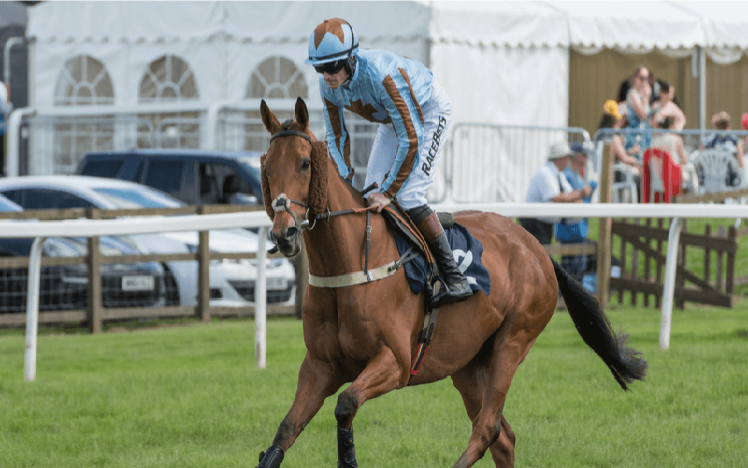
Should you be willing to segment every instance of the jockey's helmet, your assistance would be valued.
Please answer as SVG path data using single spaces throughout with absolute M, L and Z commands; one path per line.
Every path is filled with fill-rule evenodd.
M 353 29 L 347 21 L 337 18 L 332 18 L 318 25 L 310 35 L 308 49 L 308 57 L 304 62 L 315 66 L 348 58 L 358 53 L 359 47 L 357 36 Z

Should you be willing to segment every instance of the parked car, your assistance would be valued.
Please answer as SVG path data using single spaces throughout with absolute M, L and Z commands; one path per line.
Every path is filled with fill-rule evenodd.
M 263 200 L 260 179 L 260 152 L 216 152 L 188 149 L 169 150 L 165 149 L 134 149 L 125 151 L 91 152 L 87 153 L 77 166 L 76 174 L 133 181 L 161 190 L 189 205 L 214 204 L 259 204 Z
M 159 262 L 139 262 L 123 264 L 103 264 L 101 268 L 102 286 L 102 305 L 107 308 L 132 307 L 156 307 L 165 305 L 164 269 Z M 40 274 L 39 311 L 86 309 L 87 305 L 87 272 L 85 263 L 64 266 L 42 267 Z M 0 313 L 21 313 L 26 311 L 28 277 L 28 268 L 2 268 L 0 272 Z M 88 247 L 86 242 L 78 239 L 60 238 L 48 238 L 42 246 L 42 257 L 75 257 L 87 255 Z M 29 257 L 34 238 L 0 238 L 0 257 Z M 112 237 L 101 237 L 100 250 L 103 255 L 133 255 L 138 253 L 137 249 L 128 242 Z M 22 212 L 21 207 L 0 195 L 0 212 Z M 17 222 L 34 222 L 35 220 L 20 220 Z
M 57 209 L 94 207 L 104 209 L 175 207 L 185 206 L 182 202 L 158 190 L 131 182 L 96 177 L 59 176 L 30 176 L 0 179 L 0 193 L 26 209 Z M 210 283 L 211 305 L 218 306 L 243 305 L 254 300 L 254 286 L 257 275 L 256 260 L 232 260 L 210 261 Z M 295 300 L 295 272 L 292 264 L 285 259 L 267 259 L 267 303 L 293 304 Z M 197 251 L 198 232 L 181 233 L 149 234 L 129 236 L 141 250 L 147 253 L 184 253 Z M 173 278 L 177 296 L 167 294 L 167 302 L 193 306 L 197 304 L 197 261 L 166 262 L 167 278 Z M 256 253 L 258 245 L 256 234 L 244 229 L 210 231 L 209 243 L 212 252 L 249 252 Z

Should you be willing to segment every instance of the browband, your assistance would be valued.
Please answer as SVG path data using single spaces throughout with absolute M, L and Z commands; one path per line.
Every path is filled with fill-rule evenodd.
M 271 144 L 273 140 L 278 137 L 291 136 L 298 136 L 303 138 L 311 144 L 312 142 L 311 137 L 304 133 L 294 130 L 286 129 L 278 132 L 270 137 Z

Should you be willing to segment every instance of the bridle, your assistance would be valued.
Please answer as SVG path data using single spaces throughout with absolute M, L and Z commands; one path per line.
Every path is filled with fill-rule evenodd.
M 316 216 L 313 224 L 309 228 L 309 196 L 303 203 L 297 200 L 288 198 L 284 193 L 282 193 L 272 201 L 271 206 L 275 213 L 287 212 L 293 220 L 296 228 L 300 230 L 309 229 L 313 229 L 316 224 Z M 308 141 L 311 146 L 313 143 L 311 137 L 305 133 L 290 129 L 291 120 L 287 120 L 282 125 L 281 130 L 270 137 L 270 143 L 272 144 L 273 140 L 280 137 L 295 136 L 300 137 Z M 304 207 L 306 211 L 304 219 L 301 223 L 297 222 L 296 217 L 290 210 L 289 202 L 297 204 Z
M 328 207 L 327 212 L 321 213 L 315 213 L 312 218 L 312 222 L 310 227 L 309 207 L 309 195 L 304 202 L 286 197 L 285 193 L 280 193 L 271 203 L 271 207 L 275 213 L 287 212 L 291 217 L 294 222 L 294 227 L 300 232 L 307 229 L 311 231 L 316 225 L 317 220 L 322 219 L 328 222 L 331 217 L 346 214 L 366 212 L 366 244 L 364 274 L 367 281 L 373 280 L 368 268 L 370 236 L 372 230 L 371 225 L 371 211 L 377 209 L 375 205 L 363 208 L 354 208 L 331 212 Z M 289 128 L 292 122 L 290 119 L 283 123 L 280 131 L 271 136 L 270 143 L 275 139 L 281 137 L 295 136 L 303 138 L 311 144 L 313 143 L 311 137 L 304 133 Z M 306 210 L 303 221 L 298 222 L 295 215 L 290 211 L 290 203 L 294 203 L 298 205 L 303 206 Z M 378 183 L 374 183 L 361 191 L 362 195 L 378 187 Z M 397 261 L 398 267 L 407 255 L 403 255 L 399 261 Z M 277 245 L 271 249 L 271 253 L 277 252 Z M 410 254 L 410 249 L 405 253 Z
M 287 212 L 293 220 L 296 228 L 300 231 L 306 229 L 312 230 L 315 227 L 317 220 L 322 219 L 328 221 L 331 217 L 344 214 L 367 212 L 367 230 L 370 231 L 369 222 L 369 212 L 377 207 L 373 206 L 364 208 L 355 208 L 331 212 L 328 207 L 327 212 L 321 213 L 315 213 L 310 226 L 309 207 L 309 197 L 303 202 L 289 198 L 283 193 L 282 193 L 271 202 L 271 207 L 275 213 Z M 306 140 L 311 144 L 313 143 L 311 137 L 305 133 L 290 129 L 291 120 L 288 120 L 283 123 L 280 131 L 271 136 L 270 143 L 275 139 L 280 137 L 295 136 L 300 137 Z M 294 203 L 302 207 L 306 210 L 303 221 L 297 223 L 296 216 L 290 211 L 290 203 Z M 375 183 L 360 192 L 363 195 L 379 186 Z

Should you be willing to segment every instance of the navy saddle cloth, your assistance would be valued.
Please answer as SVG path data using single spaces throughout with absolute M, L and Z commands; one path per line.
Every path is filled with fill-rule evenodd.
M 445 228 L 445 232 L 452 248 L 457 265 L 466 277 L 474 293 L 479 290 L 488 296 L 490 292 L 490 277 L 488 272 L 481 262 L 483 247 L 479 240 L 474 237 L 466 228 L 455 222 L 452 227 Z M 418 294 L 424 289 L 427 277 L 427 265 L 423 255 L 419 255 L 412 260 L 404 264 L 406 276 L 413 293 Z M 410 248 L 409 242 L 397 232 L 393 230 L 398 250 L 401 256 Z

